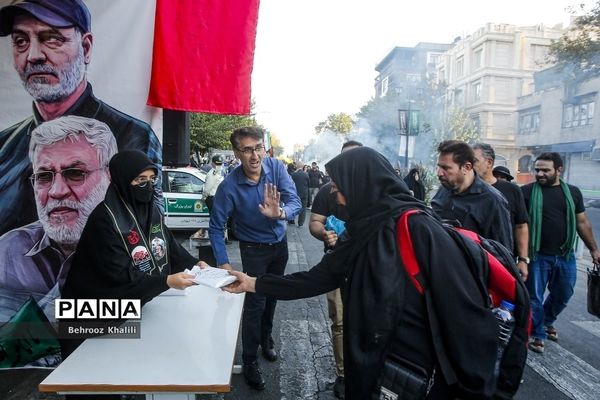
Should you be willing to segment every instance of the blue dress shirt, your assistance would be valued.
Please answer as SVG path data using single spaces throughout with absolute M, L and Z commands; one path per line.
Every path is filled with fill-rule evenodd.
M 251 181 L 245 174 L 241 165 L 234 169 L 219 186 L 215 195 L 210 217 L 209 234 L 211 243 L 218 265 L 229 263 L 224 240 L 224 230 L 228 217 L 233 217 L 237 238 L 244 241 L 260 243 L 277 243 L 284 239 L 288 221 L 268 218 L 261 213 L 258 207 L 263 201 L 265 183 L 271 183 L 277 186 L 277 190 L 281 193 L 282 206 L 288 219 L 292 218 L 298 214 L 301 208 L 301 204 L 294 184 L 281 162 L 275 158 L 265 157 L 262 162 L 261 175 L 258 182 Z

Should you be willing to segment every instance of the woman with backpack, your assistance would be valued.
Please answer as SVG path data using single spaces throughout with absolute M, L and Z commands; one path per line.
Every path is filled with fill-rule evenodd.
M 231 292 L 254 292 L 282 300 L 288 300 L 314 296 L 342 287 L 344 308 L 344 339 L 345 391 L 347 399 L 370 399 L 389 398 L 410 399 L 490 399 L 496 391 L 495 363 L 498 347 L 498 326 L 489 308 L 489 300 L 467 266 L 468 260 L 459 246 L 425 204 L 415 199 L 386 158 L 371 148 L 364 147 L 340 154 L 326 165 L 338 203 L 346 207 L 349 217 L 346 226 L 348 235 L 339 239 L 335 249 L 325 255 L 321 262 L 310 270 L 283 276 L 265 275 L 255 278 L 236 271 L 229 271 L 239 280 L 225 289 Z M 416 259 L 427 278 L 414 277 L 427 287 L 428 297 L 419 292 L 401 259 L 401 243 L 398 239 L 397 221 L 404 212 L 416 209 L 420 212 L 407 220 Z M 432 339 L 428 306 L 435 311 L 438 339 Z M 437 354 L 444 354 L 454 375 L 446 377 Z M 443 342 L 444 352 L 438 352 L 436 346 Z

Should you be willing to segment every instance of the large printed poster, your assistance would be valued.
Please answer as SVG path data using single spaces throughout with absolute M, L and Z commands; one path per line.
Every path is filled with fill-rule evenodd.
M 0 367 L 51 366 L 60 362 L 57 341 L 44 343 L 36 340 L 15 340 L 14 326 L 19 322 L 54 318 L 54 301 L 59 295 L 70 268 L 72 257 L 89 215 L 103 199 L 110 180 L 107 166 L 111 157 L 120 150 L 135 149 L 145 152 L 160 170 L 162 162 L 161 132 L 162 108 L 229 114 L 247 114 L 250 109 L 250 85 L 259 0 L 0 0 L 0 158 Z M 157 204 L 162 207 L 159 183 L 155 188 Z
M 103 199 L 110 180 L 107 165 L 113 154 L 122 149 L 138 149 L 147 153 L 154 162 L 161 165 L 162 151 L 160 141 L 161 109 L 146 106 L 151 74 L 155 2 L 144 0 L 70 0 L 14 1 L 0 0 L 0 148 L 0 324 L 37 315 L 32 309 L 41 310 L 51 322 L 54 317 L 54 301 L 64 283 L 76 245 L 89 214 Z M 13 324 L 6 324 L 0 334 L 0 367 L 12 367 L 26 365 L 51 366 L 60 361 L 54 346 L 40 347 L 26 341 L 11 342 L 8 331 Z

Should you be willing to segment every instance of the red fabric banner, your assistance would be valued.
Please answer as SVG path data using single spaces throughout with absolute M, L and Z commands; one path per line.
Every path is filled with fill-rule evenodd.
M 157 0 L 156 10 L 151 81 L 147 105 L 176 110 L 225 114 L 248 114 L 250 110 L 251 76 L 253 61 L 258 14 L 259 0 Z

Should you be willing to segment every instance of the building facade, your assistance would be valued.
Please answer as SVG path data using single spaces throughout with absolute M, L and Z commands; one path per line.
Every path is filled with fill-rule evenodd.
M 553 67 L 535 74 L 535 92 L 518 98 L 518 131 L 516 141 L 517 146 L 522 147 L 524 152 L 518 160 L 518 173 L 521 181 L 534 180 L 533 162 L 540 153 L 551 151 L 560 153 L 565 163 L 565 169 L 563 175 L 568 182 L 587 190 L 600 190 L 600 182 L 597 178 L 600 174 L 600 115 L 595 110 L 600 89 L 600 76 L 594 76 L 581 81 L 568 80 L 559 68 Z
M 423 85 L 428 81 L 436 79 L 437 67 L 444 52 L 451 48 L 452 44 L 428 43 L 422 42 L 413 47 L 395 47 L 377 64 L 375 70 L 379 73 L 375 80 L 375 93 L 376 97 L 382 97 L 390 93 L 400 93 L 408 90 L 408 88 L 415 88 Z
M 489 143 L 495 148 L 497 156 L 497 164 L 507 166 L 514 171 L 517 167 L 517 160 L 528 152 L 519 148 L 515 143 L 518 124 L 517 99 L 534 91 L 534 73 L 548 66 L 547 56 L 552 41 L 558 39 L 564 32 L 561 25 L 550 28 L 542 25 L 519 27 L 507 24 L 488 23 L 468 37 L 456 40 L 452 48 L 443 55 L 438 66 L 437 77 L 441 85 L 446 86 L 444 103 L 446 116 L 457 108 L 465 111 L 479 129 L 481 141 Z
M 389 146 L 397 150 L 398 164 L 408 167 L 409 160 L 421 161 L 427 158 L 427 151 L 419 151 L 430 147 L 430 145 L 423 145 L 421 135 L 417 138 L 420 128 L 430 119 L 428 113 L 432 102 L 427 103 L 427 97 L 431 98 L 432 85 L 437 83 L 437 67 L 443 54 L 451 48 L 451 44 L 421 42 L 414 47 L 394 47 L 376 66 L 377 75 L 374 86 L 376 98 L 393 97 L 394 109 L 389 111 L 396 114 L 395 119 L 397 128 L 392 129 L 386 142 L 395 142 Z

